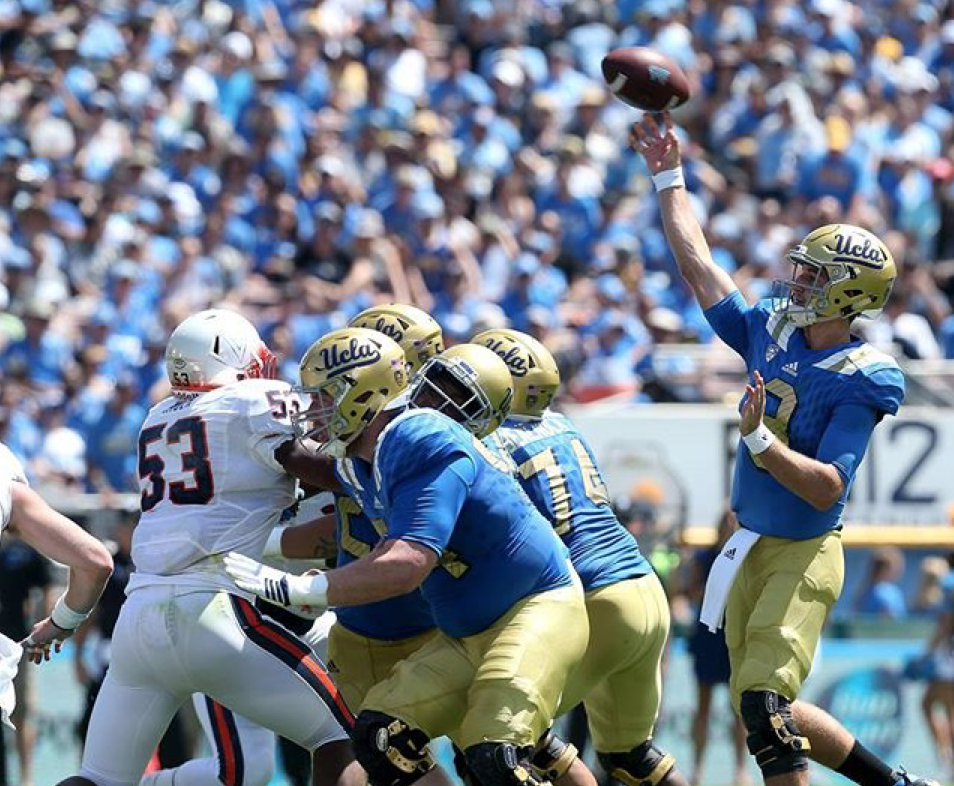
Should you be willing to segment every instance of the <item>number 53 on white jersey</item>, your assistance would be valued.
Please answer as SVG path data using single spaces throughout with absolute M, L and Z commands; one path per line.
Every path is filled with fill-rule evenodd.
M 132 556 L 138 572 L 137 585 L 150 576 L 170 576 L 187 573 L 193 578 L 204 576 L 212 586 L 235 589 L 215 557 L 232 550 L 260 559 L 266 539 L 285 508 L 295 501 L 296 481 L 286 474 L 273 455 L 276 448 L 294 437 L 288 415 L 300 405 L 287 383 L 274 380 L 244 380 L 201 394 L 169 397 L 151 409 L 138 437 L 138 458 L 142 516 L 134 534 Z

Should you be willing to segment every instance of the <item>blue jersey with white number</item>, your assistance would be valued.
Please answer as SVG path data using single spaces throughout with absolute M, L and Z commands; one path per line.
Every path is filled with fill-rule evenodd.
M 344 566 L 369 553 L 386 533 L 381 510 L 373 494 L 370 463 L 359 460 L 337 461 L 336 473 L 347 494 L 335 496 L 337 555 L 337 566 Z M 419 589 L 407 594 L 368 604 L 335 608 L 337 620 L 351 631 L 370 638 L 393 641 L 418 635 L 434 628 L 435 623 L 429 606 Z M 372 516 L 366 515 L 365 510 L 371 511 Z
M 547 411 L 541 419 L 509 419 L 484 441 L 489 447 L 514 461 L 519 482 L 535 506 L 546 516 L 569 549 L 572 562 L 587 591 L 650 573 L 651 567 L 640 551 L 636 541 L 619 522 L 610 505 L 606 488 L 595 462 L 593 451 L 577 428 L 563 415 Z
M 440 629 L 452 637 L 471 636 L 486 629 L 523 598 L 571 584 L 574 579 L 566 549 L 549 524 L 529 500 L 505 465 L 458 423 L 429 409 L 415 409 L 401 414 L 383 430 L 376 452 L 374 468 L 377 494 L 384 508 L 388 536 L 421 544 L 439 554 L 439 563 L 424 582 L 423 591 Z
M 749 307 L 740 293 L 734 292 L 704 313 L 717 334 L 744 358 L 750 376 L 758 369 L 766 384 L 766 425 L 796 452 L 836 466 L 844 482 L 845 489 L 835 506 L 821 512 L 794 494 L 761 468 L 740 440 L 732 493 L 732 505 L 743 527 L 764 534 L 793 539 L 810 539 L 839 526 L 848 492 L 874 426 L 884 414 L 896 414 L 905 394 L 904 376 L 894 359 L 858 339 L 830 349 L 812 350 L 806 344 L 804 331 L 794 326 L 782 311 L 773 309 L 771 300 Z

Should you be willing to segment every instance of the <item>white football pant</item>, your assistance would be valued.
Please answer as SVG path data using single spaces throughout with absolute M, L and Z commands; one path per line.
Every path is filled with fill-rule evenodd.
M 124 604 L 112 638 L 110 667 L 92 713 L 80 774 L 100 786 L 134 786 L 139 783 L 149 759 L 176 711 L 195 693 L 201 693 L 248 721 L 285 737 L 311 751 L 334 740 L 345 740 L 354 720 L 322 663 L 301 640 L 277 623 L 263 617 L 249 600 L 223 592 L 189 591 L 173 586 L 152 585 L 132 591 Z M 231 734 L 226 716 L 213 711 L 209 731 L 223 730 Z M 269 755 L 274 756 L 274 738 L 267 744 Z M 257 756 L 263 753 L 257 741 L 253 743 Z M 229 746 L 229 735 L 221 738 L 223 747 Z M 222 756 L 216 766 L 227 763 L 229 756 Z M 238 738 L 238 721 L 233 724 Z

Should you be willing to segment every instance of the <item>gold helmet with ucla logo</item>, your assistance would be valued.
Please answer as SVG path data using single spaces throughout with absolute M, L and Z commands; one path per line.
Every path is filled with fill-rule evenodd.
M 406 389 L 408 380 L 407 365 L 403 349 L 394 340 L 374 330 L 348 327 L 330 332 L 314 343 L 303 356 L 300 365 L 301 384 L 295 390 L 310 401 L 310 406 L 293 416 L 293 423 L 299 438 L 310 438 L 320 443 L 324 452 L 336 457 L 343 457 L 347 448 L 382 410 Z
M 897 275 L 895 262 L 887 246 L 868 230 L 849 224 L 829 224 L 814 230 L 788 253 L 794 267 L 792 280 L 776 281 L 773 295 L 783 301 L 782 309 L 798 328 L 839 319 L 850 319 L 864 312 L 879 312 L 886 303 Z M 810 275 L 799 278 L 806 270 Z
M 371 307 L 359 313 L 349 322 L 349 326 L 372 329 L 387 335 L 399 344 L 405 352 L 411 375 L 419 370 L 430 358 L 444 350 L 444 344 L 441 326 L 429 314 L 414 306 L 397 303 L 391 303 Z
M 483 331 L 473 337 L 472 342 L 485 346 L 497 354 L 507 365 L 513 381 L 514 396 L 511 414 L 528 417 L 539 418 L 550 405 L 559 388 L 561 382 L 559 369 L 553 356 L 543 344 L 528 334 L 510 328 L 498 328 Z
M 424 365 L 411 384 L 409 398 L 410 406 L 427 407 L 442 412 L 465 427 L 479 439 L 489 435 L 500 426 L 510 413 L 514 392 L 510 371 L 504 361 L 488 348 L 474 343 L 465 343 L 456 345 L 433 357 Z

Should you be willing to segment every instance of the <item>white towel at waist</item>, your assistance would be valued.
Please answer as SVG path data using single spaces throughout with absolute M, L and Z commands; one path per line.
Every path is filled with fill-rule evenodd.
M 714 562 L 708 577 L 700 613 L 700 620 L 714 633 L 722 626 L 727 599 L 736 575 L 749 551 L 761 536 L 749 530 L 739 529 L 728 540 Z
M 6 636 L 0 634 L 0 721 L 11 728 L 15 728 L 10 720 L 16 703 L 16 698 L 13 681 L 16 675 L 23 651 L 21 646 Z

